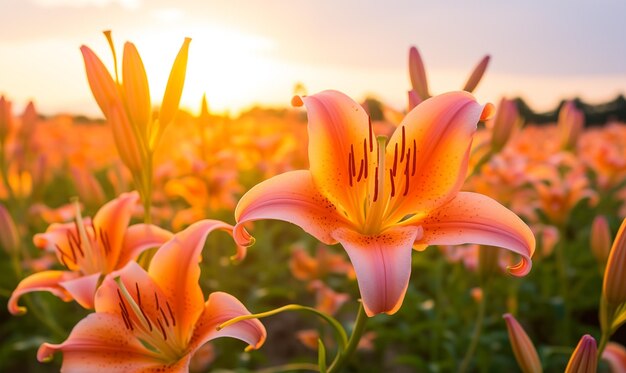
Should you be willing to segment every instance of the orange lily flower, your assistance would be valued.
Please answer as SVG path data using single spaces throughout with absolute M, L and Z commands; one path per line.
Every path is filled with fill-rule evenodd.
M 148 248 L 158 246 L 171 238 L 171 233 L 156 226 L 147 224 L 136 224 L 128 227 L 133 210 L 139 199 L 138 193 L 134 192 L 124 194 L 104 205 L 95 215 L 93 221 L 87 218 L 82 219 L 77 202 L 76 206 L 77 213 L 75 223 L 51 224 L 45 233 L 35 235 L 33 243 L 40 248 L 54 250 L 59 261 L 67 270 L 53 270 L 35 273 L 22 280 L 12 294 L 8 304 L 9 311 L 13 314 L 26 313 L 26 308 L 18 306 L 18 300 L 23 294 L 35 291 L 49 291 L 65 301 L 75 300 L 82 306 L 89 309 L 94 307 L 94 295 L 102 276 L 121 268 Z
M 135 262 L 131 262 L 122 269 L 108 275 L 96 294 L 95 305 L 96 312 L 89 315 L 75 326 L 67 340 L 60 344 L 43 343 L 38 352 L 38 359 L 45 362 L 57 351 L 63 352 L 64 358 L 62 370 L 68 371 L 147 372 L 188 372 L 191 356 L 207 342 L 218 337 L 231 337 L 239 339 L 249 344 L 248 350 L 259 348 L 265 341 L 266 331 L 262 324 L 256 319 L 242 321 L 217 331 L 217 326 L 231 318 L 251 314 L 237 299 L 227 293 L 217 292 L 210 294 L 206 303 L 199 284 L 201 252 L 208 234 L 215 230 L 232 231 L 232 226 L 219 221 L 203 220 L 177 234 L 157 251 L 147 272 Z
M 234 235 L 239 244 L 250 245 L 254 240 L 244 228 L 246 222 L 262 219 L 278 219 L 296 224 L 325 244 L 341 243 L 346 250 L 354 267 L 364 307 L 369 316 L 381 313 L 393 314 L 400 308 L 408 285 L 411 269 L 411 248 L 422 249 L 428 245 L 474 243 L 504 247 L 522 256 L 521 263 L 509 268 L 514 275 L 524 275 L 530 270 L 535 241 L 530 229 L 513 213 L 497 202 L 483 195 L 459 191 L 467 173 L 469 151 L 477 122 L 490 114 L 492 106 L 480 106 L 469 93 L 457 92 L 441 95 L 425 101 L 408 113 L 387 144 L 384 138 L 377 139 L 367 115 L 360 105 L 342 93 L 335 91 L 325 91 L 311 96 L 293 99 L 295 103 L 304 103 L 308 110 L 309 156 L 310 170 L 291 171 L 271 178 L 255 186 L 242 197 L 235 211 L 236 224 Z

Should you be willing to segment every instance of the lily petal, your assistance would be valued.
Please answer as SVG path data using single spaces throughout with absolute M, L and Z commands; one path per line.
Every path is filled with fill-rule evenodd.
M 119 267 L 118 262 L 125 233 L 131 218 L 133 210 L 139 199 L 139 195 L 136 191 L 129 193 L 124 193 L 117 198 L 105 204 L 96 214 L 93 220 L 93 224 L 96 230 L 95 234 L 105 236 L 110 246 L 110 252 L 106 255 L 107 265 L 107 273 Z
M 465 192 L 460 192 L 455 198 L 421 220 L 408 219 L 405 224 L 416 224 L 422 226 L 424 230 L 424 237 L 416 243 L 435 245 L 455 245 L 469 243 L 497 246 L 507 249 L 521 256 L 521 262 L 509 268 L 510 273 L 516 276 L 525 276 L 530 270 L 532 265 L 531 258 L 535 249 L 535 238 L 530 229 L 519 217 L 496 201 L 488 197 L 477 193 Z
M 70 294 L 73 299 L 83 307 L 87 309 L 94 309 L 94 299 L 101 273 L 95 273 L 90 275 L 64 281 L 60 282 L 59 285 L 63 287 Z
M 424 65 L 419 52 L 416 47 L 412 46 L 409 52 L 409 70 L 410 78 L 413 89 L 417 94 L 422 102 L 430 97 Z
M 56 351 L 63 352 L 63 360 L 62 371 L 69 372 L 104 371 L 109 372 L 139 372 L 156 371 L 171 372 L 184 371 L 189 361 L 188 355 L 173 365 L 164 365 L 158 356 L 142 345 L 126 327 L 122 318 L 117 315 L 105 313 L 94 313 L 89 315 L 75 326 L 67 340 L 60 344 L 43 343 L 40 347 L 37 354 L 38 361 L 48 361 Z
M 173 312 L 176 317 L 176 323 L 175 327 L 179 336 L 184 336 L 190 332 L 204 308 L 204 296 L 198 283 L 200 276 L 199 262 L 203 259 L 201 254 L 207 235 L 215 230 L 223 230 L 232 234 L 232 226 L 223 222 L 214 220 L 204 220 L 193 224 L 183 231 L 178 233 L 158 250 L 152 260 L 148 271 L 150 275 L 162 290 L 167 298 L 173 301 L 172 308 Z
M 473 92 L 482 78 L 486 70 L 490 60 L 490 56 L 486 54 L 476 66 L 472 72 L 468 80 L 462 90 L 469 92 Z
M 165 128 L 174 118 L 177 112 L 184 84 L 186 73 L 189 46 L 191 39 L 186 37 L 179 51 L 172 67 L 164 94 L 161 109 L 159 115 L 159 121 L 158 136 L 163 132 Z
M 196 327 L 189 346 L 191 354 L 207 342 L 214 339 L 222 337 L 230 337 L 239 339 L 247 343 L 251 349 L 259 349 L 263 344 L 267 335 L 266 329 L 258 319 L 245 320 L 226 327 L 218 331 L 216 328 L 222 323 L 239 316 L 251 314 L 241 302 L 231 295 L 223 292 L 213 292 L 209 297 L 206 303 L 203 312 L 198 320 Z
M 235 218 L 237 222 L 234 231 L 234 236 L 237 243 L 243 246 L 248 246 L 252 243 L 252 239 L 243 226 L 247 222 L 263 219 L 276 219 L 296 224 L 319 240 L 327 244 L 333 244 L 337 242 L 332 236 L 332 231 L 338 227 L 346 226 L 350 224 L 344 217 L 339 214 L 333 204 L 320 193 L 314 183 L 311 173 L 306 170 L 298 170 L 284 173 L 273 177 L 255 186 L 240 199 L 235 211 Z
M 344 94 L 336 91 L 324 91 L 317 94 L 302 98 L 307 109 L 309 142 L 308 149 L 310 168 L 314 181 L 321 193 L 342 210 L 346 212 L 353 220 L 362 214 L 362 205 L 369 181 L 374 179 L 377 160 L 376 154 L 377 148 L 376 139 L 367 114 L 362 106 Z
M 119 257 L 116 264 L 117 269 L 124 266 L 130 261 L 136 259 L 140 253 L 147 249 L 160 246 L 169 240 L 173 237 L 172 233 L 155 225 L 149 224 L 136 224 L 129 227 L 124 235 L 122 246 Z
M 469 153 L 473 135 L 476 130 L 478 121 L 491 110 L 492 106 L 484 107 L 477 103 L 472 95 L 466 92 L 452 92 L 436 96 L 423 102 L 408 114 L 394 133 L 387 146 L 386 165 L 394 175 L 392 188 L 385 187 L 388 193 L 395 194 L 388 208 L 389 221 L 397 222 L 407 215 L 424 213 L 432 210 L 450 200 L 460 189 L 465 179 L 468 167 Z
M 34 235 L 33 240 L 34 245 L 39 248 L 48 251 L 55 252 L 58 260 L 70 270 L 78 270 L 77 260 L 73 256 L 81 254 L 73 251 L 68 240 L 68 233 L 71 234 L 76 235 L 76 225 L 73 223 L 52 223 L 47 229 L 45 233 L 39 233 Z M 86 219 L 84 220 L 87 222 L 90 220 Z
M 61 282 L 68 281 L 77 278 L 79 274 L 67 271 L 45 271 L 33 274 L 25 278 L 21 281 L 13 292 L 8 302 L 8 309 L 10 313 L 14 315 L 26 313 L 27 308 L 18 306 L 18 299 L 24 294 L 35 291 L 46 291 L 50 292 L 64 301 L 67 302 L 72 301 L 72 297 L 66 289 L 60 285 Z
M 360 292 L 365 310 L 368 316 L 373 316 L 380 313 L 394 314 L 400 307 L 407 289 L 411 270 L 411 255 L 413 242 L 421 238 L 422 228 L 413 226 L 395 227 L 375 236 L 365 236 L 349 229 L 341 228 L 334 231 L 334 237 L 340 242 L 347 252 L 354 267 Z

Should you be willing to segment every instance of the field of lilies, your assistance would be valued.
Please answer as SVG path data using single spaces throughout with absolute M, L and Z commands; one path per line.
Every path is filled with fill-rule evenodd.
M 626 372 L 626 260 L 626 126 L 612 117 L 591 127 L 584 109 L 575 101 L 562 102 L 555 123 L 534 123 L 522 115 L 517 101 L 504 98 L 493 104 L 479 101 L 471 94 L 488 68 L 489 56 L 479 62 L 460 91 L 432 95 L 418 49 L 409 49 L 408 107 L 401 111 L 373 98 L 360 102 L 335 90 L 294 96 L 288 109 L 252 109 L 235 118 L 212 114 L 205 99 L 198 97 L 199 117 L 178 109 L 184 86 L 191 39 L 185 39 L 174 61 L 163 98 L 151 97 L 144 65 L 137 48 L 129 41 L 120 49 L 106 31 L 115 66 L 107 67 L 87 45 L 81 48 L 88 83 L 105 120 L 66 116 L 41 116 L 31 101 L 23 112 L 14 112 L 9 95 L 0 98 L 0 294 L 6 306 L 0 313 L 0 372 L 204 372 L 208 371 L 431 372 Z

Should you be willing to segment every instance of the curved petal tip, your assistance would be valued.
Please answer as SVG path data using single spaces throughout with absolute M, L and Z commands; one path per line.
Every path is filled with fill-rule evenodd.
M 532 267 L 532 261 L 528 258 L 522 257 L 522 258 L 519 263 L 515 265 L 509 266 L 507 268 L 510 274 L 518 277 L 522 277 L 527 275 L 530 271 Z
M 490 119 L 495 115 L 495 111 L 496 111 L 495 107 L 492 103 L 489 103 L 485 104 L 481 113 L 480 120 L 481 121 L 485 121 Z

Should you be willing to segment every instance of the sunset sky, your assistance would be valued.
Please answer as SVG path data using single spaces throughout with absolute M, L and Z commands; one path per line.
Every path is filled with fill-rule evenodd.
M 135 42 L 144 60 L 150 81 L 153 101 L 160 101 L 171 64 L 185 36 L 192 37 L 187 77 L 182 106 L 194 111 L 198 110 L 202 94 L 206 92 L 210 107 L 215 111 L 235 113 L 254 104 L 288 106 L 296 83 L 301 81 L 310 93 L 326 89 L 339 89 L 359 100 L 370 93 L 400 109 L 404 107 L 409 84 L 407 68 L 408 50 L 412 44 L 418 47 L 424 59 L 432 93 L 438 93 L 461 88 L 474 65 L 486 54 L 493 56 L 487 74 L 475 93 L 479 101 L 495 101 L 502 95 L 523 97 L 536 109 L 552 108 L 560 99 L 579 96 L 592 102 L 603 102 L 626 90 L 626 21 L 626 1 L 547 1 L 531 0 L 515 3 L 495 0 L 467 1 L 422 1 L 408 0 L 382 1 L 239 1 L 55 0 L 0 0 L 0 93 L 11 97 L 18 111 L 32 97 L 43 114 L 67 112 L 75 114 L 100 115 L 89 90 L 79 49 L 82 44 L 89 45 L 111 68 L 112 60 L 102 30 L 111 29 L 120 54 L 126 40 Z

